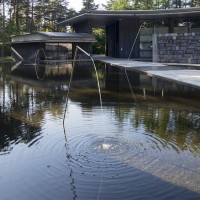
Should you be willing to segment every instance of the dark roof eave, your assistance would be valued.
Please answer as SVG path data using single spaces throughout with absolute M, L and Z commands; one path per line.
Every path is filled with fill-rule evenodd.
M 97 41 L 95 40 L 38 40 L 34 41 L 27 41 L 21 42 L 23 41 L 16 42 L 12 42 L 8 44 L 20 44 L 18 43 L 22 44 L 23 42 L 23 44 L 27 43 L 31 44 L 29 43 L 94 43 Z
M 72 33 L 54 32 L 36 32 L 36 33 L 20 35 L 12 37 L 12 44 L 17 43 L 36 43 L 43 42 L 41 43 L 54 42 L 58 42 L 56 43 L 63 42 L 69 43 L 84 42 L 95 42 L 96 40 L 94 35 L 85 33 Z
M 105 22 L 106 19 L 113 18 L 119 19 L 120 18 L 138 18 L 142 20 L 149 19 L 171 18 L 176 17 L 191 17 L 195 16 L 200 15 L 200 7 L 197 7 L 193 8 L 181 8 L 175 9 L 155 10 L 125 10 L 99 11 L 100 10 L 94 11 L 89 11 L 85 13 L 76 16 L 59 23 L 56 25 L 73 25 L 87 20 L 91 20 L 95 19 L 102 20 L 102 25 L 106 25 Z

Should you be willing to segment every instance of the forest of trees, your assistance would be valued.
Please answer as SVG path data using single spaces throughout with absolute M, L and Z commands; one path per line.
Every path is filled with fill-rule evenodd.
M 74 9 L 70 8 L 67 0 L 0 0 L 0 27 L 1 25 L 0 34 L 1 35 L 0 42 L 0 48 L 2 44 L 10 41 L 10 36 L 23 33 L 29 33 L 37 31 L 65 31 L 65 27 L 57 27 L 56 25 L 57 23 L 78 13 Z M 127 10 L 148 9 L 167 9 L 174 8 L 191 7 L 195 7 L 200 5 L 200 0 L 107 0 L 106 5 L 103 5 L 104 9 L 111 10 L 122 10 L 129 9 Z M 82 8 L 80 12 L 84 12 L 86 10 L 95 10 L 99 9 L 99 5 L 95 5 L 94 0 L 82 0 Z M 5 44 L 5 54 L 7 54 L 8 49 Z
M 177 8 L 192 7 L 196 7 L 200 5 L 200 0 L 108 0 L 106 5 L 105 8 L 109 10 L 138 10 L 157 9 L 166 9 Z

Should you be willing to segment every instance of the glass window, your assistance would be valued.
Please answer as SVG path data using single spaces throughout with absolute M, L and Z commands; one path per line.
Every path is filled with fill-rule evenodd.
M 45 52 L 47 59 L 52 60 L 61 60 L 72 59 L 72 44 L 70 43 L 46 43 L 45 46 Z

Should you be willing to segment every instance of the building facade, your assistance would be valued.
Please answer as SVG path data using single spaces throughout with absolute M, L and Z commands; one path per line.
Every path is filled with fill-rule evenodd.
M 71 26 L 76 33 L 92 33 L 93 28 L 103 28 L 105 32 L 106 38 L 105 44 L 106 54 L 108 56 L 119 58 L 130 58 L 146 60 L 152 60 L 156 62 L 196 63 L 200 63 L 200 59 L 196 58 L 200 55 L 198 41 L 198 33 L 200 33 L 200 8 L 186 8 L 162 10 L 131 10 L 115 11 L 117 10 L 109 11 L 89 11 L 66 20 L 58 24 L 60 26 Z

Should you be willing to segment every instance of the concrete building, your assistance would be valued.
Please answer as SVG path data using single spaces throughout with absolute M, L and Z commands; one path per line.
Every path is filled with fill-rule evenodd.
M 107 56 L 118 58 L 133 58 L 142 60 L 147 59 L 157 62 L 194 63 L 200 63 L 200 8 L 185 8 L 161 10 L 125 10 L 121 11 L 117 10 L 107 11 L 88 11 L 66 20 L 58 24 L 60 26 L 71 26 L 74 30 L 75 33 L 92 33 L 93 28 L 103 28 L 105 31 L 106 39 L 105 43 L 106 53 Z

